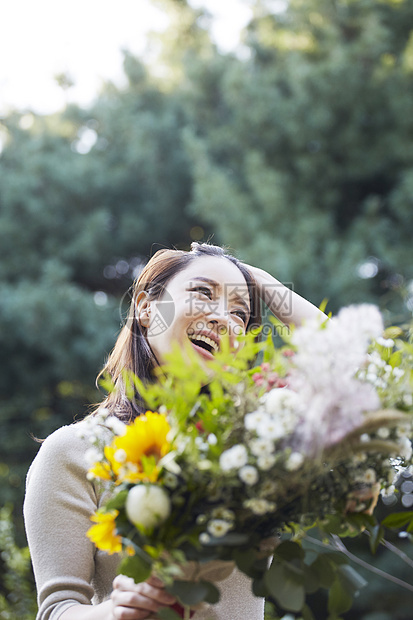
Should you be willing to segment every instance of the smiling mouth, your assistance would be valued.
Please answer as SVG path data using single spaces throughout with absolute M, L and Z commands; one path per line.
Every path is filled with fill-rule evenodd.
M 211 354 L 218 352 L 219 348 L 218 344 L 213 340 L 207 336 L 198 334 L 199 335 L 194 335 L 188 336 L 191 342 L 195 345 L 205 350 Z

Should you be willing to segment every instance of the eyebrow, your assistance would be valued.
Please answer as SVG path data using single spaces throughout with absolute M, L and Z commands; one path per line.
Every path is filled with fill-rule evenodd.
M 206 283 L 210 285 L 215 288 L 219 288 L 219 283 L 211 279 L 202 276 L 198 276 L 198 277 L 191 278 L 191 282 L 196 280 L 197 281 L 201 281 Z M 236 294 L 232 296 L 246 309 L 246 310 L 249 315 L 250 312 L 250 308 L 243 298 L 240 295 Z

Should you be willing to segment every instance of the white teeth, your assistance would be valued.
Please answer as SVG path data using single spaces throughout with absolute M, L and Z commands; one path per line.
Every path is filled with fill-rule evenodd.
M 199 335 L 195 335 L 189 336 L 190 341 L 196 340 L 205 342 L 207 344 L 212 347 L 214 351 L 218 351 L 219 349 L 218 344 L 213 340 L 207 336 L 201 334 Z

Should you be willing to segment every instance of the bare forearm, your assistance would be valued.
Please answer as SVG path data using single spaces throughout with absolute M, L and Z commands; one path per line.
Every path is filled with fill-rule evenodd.
M 75 604 L 69 608 L 61 615 L 59 620 L 114 620 L 114 616 L 112 614 L 112 604 L 110 600 L 95 606 Z
M 261 297 L 274 315 L 286 324 L 293 324 L 298 326 L 307 320 L 318 318 L 327 319 L 326 315 L 310 302 L 302 297 L 292 290 L 288 288 L 264 270 L 254 267 L 248 266 L 258 285 Z

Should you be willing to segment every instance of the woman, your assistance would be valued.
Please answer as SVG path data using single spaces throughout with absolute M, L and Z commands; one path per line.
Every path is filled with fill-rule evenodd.
M 311 304 L 286 288 L 264 271 L 245 265 L 218 247 L 205 244 L 193 244 L 191 251 L 161 250 L 150 260 L 135 284 L 128 319 L 120 334 L 104 370 L 110 374 L 118 389 L 107 397 L 103 403 L 115 417 L 128 422 L 145 410 L 138 397 L 133 403 L 126 398 L 121 371 L 127 367 L 144 380 L 153 380 L 153 369 L 164 361 L 166 354 L 177 341 L 183 349 L 191 346 L 203 360 L 212 359 L 223 335 L 227 333 L 232 349 L 237 349 L 237 337 L 258 324 L 260 320 L 259 297 L 264 299 L 272 312 L 285 323 L 298 323 L 322 313 Z M 24 510 L 27 534 L 38 591 L 39 609 L 37 620 L 141 620 L 149 617 L 161 607 L 178 605 L 158 579 L 152 577 L 144 583 L 136 584 L 124 576 L 115 577 L 118 557 L 97 551 L 85 535 L 90 525 L 90 516 L 107 498 L 105 490 L 86 477 L 87 467 L 84 453 L 89 444 L 79 436 L 80 423 L 57 430 L 43 444 L 29 471 Z M 221 590 L 220 604 L 195 613 L 194 620 L 263 620 L 263 600 L 252 595 L 248 579 L 230 566 L 228 576 L 218 584 Z M 214 575 L 218 581 L 227 575 Z

